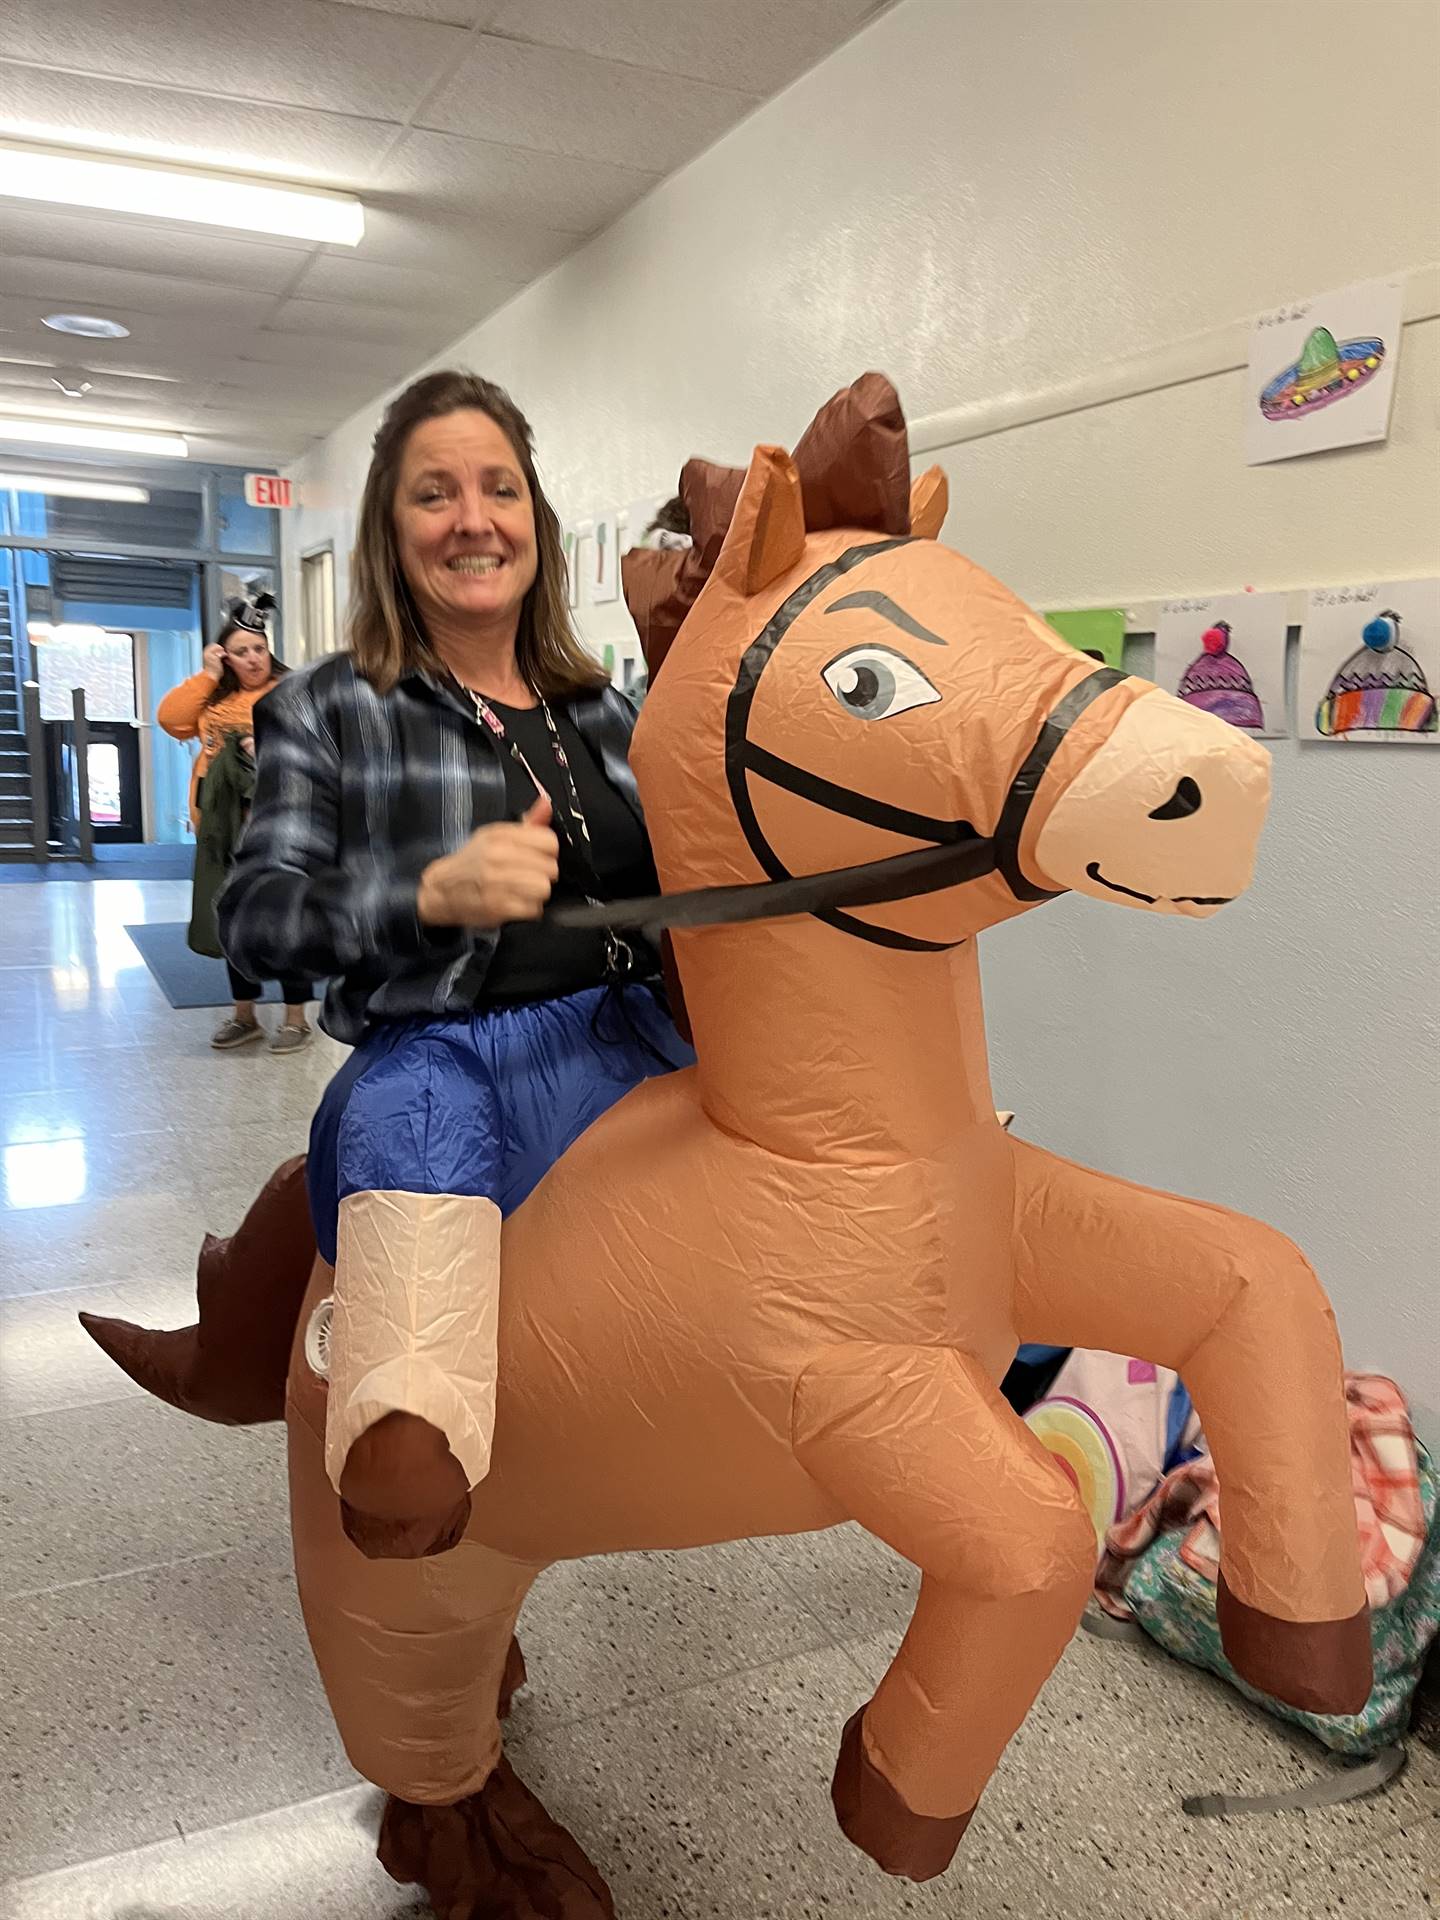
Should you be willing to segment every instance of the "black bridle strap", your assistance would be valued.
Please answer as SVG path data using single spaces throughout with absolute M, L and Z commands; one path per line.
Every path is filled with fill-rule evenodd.
M 558 926 L 584 930 L 685 928 L 808 915 L 823 911 L 875 906 L 937 892 L 990 873 L 997 869 L 993 841 L 979 836 L 841 869 L 784 879 L 708 888 L 593 906 L 576 902 L 559 905 L 547 917 Z
M 1046 719 L 1036 743 L 1011 784 L 994 838 L 977 835 L 965 825 L 909 814 L 820 780 L 757 748 L 748 748 L 751 770 L 764 779 L 783 773 L 780 785 L 854 818 L 897 831 L 916 831 L 929 839 L 944 831 L 949 840 L 917 851 L 819 873 L 591 906 L 579 903 L 559 905 L 549 916 L 555 924 L 573 929 L 702 927 L 876 906 L 932 893 L 999 871 L 1016 899 L 1035 903 L 1059 896 L 1027 880 L 1018 866 L 1018 838 L 1042 777 L 1070 726 L 1096 699 L 1129 676 L 1103 667 L 1075 685 Z
M 892 805 L 842 786 L 747 741 L 740 753 L 745 771 L 833 813 L 909 838 L 947 846 L 978 839 L 977 830 L 967 821 L 948 821 Z
M 1011 783 L 994 836 L 997 867 L 1017 900 L 1036 902 L 1057 897 L 1056 891 L 1039 887 L 1026 878 L 1019 863 L 1020 836 L 1043 777 L 1072 724 L 1095 700 L 1129 677 L 1122 670 L 1101 667 L 1071 688 L 1047 718 L 1036 742 Z

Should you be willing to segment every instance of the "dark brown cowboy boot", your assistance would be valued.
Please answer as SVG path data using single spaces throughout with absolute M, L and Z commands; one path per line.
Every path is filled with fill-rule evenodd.
M 254 1424 L 282 1418 L 291 1341 L 317 1252 L 305 1187 L 305 1159 L 298 1156 L 279 1167 L 250 1207 L 238 1231 L 228 1239 L 204 1238 L 197 1269 L 198 1324 L 172 1331 L 150 1330 L 122 1320 L 80 1313 L 80 1323 L 107 1355 L 140 1386 L 175 1408 L 224 1424 Z

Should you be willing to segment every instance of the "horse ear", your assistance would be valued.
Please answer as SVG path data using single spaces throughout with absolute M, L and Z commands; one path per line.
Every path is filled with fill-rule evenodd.
M 910 491 L 910 528 L 912 536 L 933 540 L 938 538 L 948 510 L 948 481 L 944 470 L 937 465 L 930 468 L 915 479 Z
M 805 512 L 799 475 L 789 455 L 779 447 L 761 446 L 754 453 L 714 572 L 747 597 L 755 595 L 798 563 L 805 544 Z
M 890 535 L 904 535 L 908 529 L 910 488 L 908 442 L 904 417 L 895 388 L 886 377 L 872 371 L 836 394 L 825 404 L 795 446 L 794 460 L 803 482 L 807 526 L 814 531 L 842 528 L 870 529 Z

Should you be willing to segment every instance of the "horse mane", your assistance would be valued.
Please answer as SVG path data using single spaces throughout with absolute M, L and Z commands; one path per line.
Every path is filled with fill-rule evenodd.
M 801 480 L 807 533 L 854 527 L 896 537 L 911 532 L 911 488 L 907 429 L 896 389 L 884 375 L 871 371 L 833 396 L 819 411 L 794 449 L 793 459 Z M 682 550 L 632 549 L 622 560 L 623 588 L 651 679 L 656 675 L 679 630 L 714 569 L 745 480 L 745 470 L 693 458 L 682 469 L 679 490 L 690 518 L 692 546 Z

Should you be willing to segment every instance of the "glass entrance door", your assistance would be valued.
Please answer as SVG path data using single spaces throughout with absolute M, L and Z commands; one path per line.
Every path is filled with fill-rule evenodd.
M 59 551 L 25 555 L 27 635 L 47 733 L 56 732 L 72 720 L 74 688 L 84 688 L 90 743 L 86 759 L 94 840 L 105 842 L 180 842 L 189 837 L 188 794 L 194 747 L 171 739 L 155 723 L 155 707 L 169 688 L 195 672 L 200 664 L 201 566 L 194 562 Z M 65 793 L 75 793 L 73 772 Z

